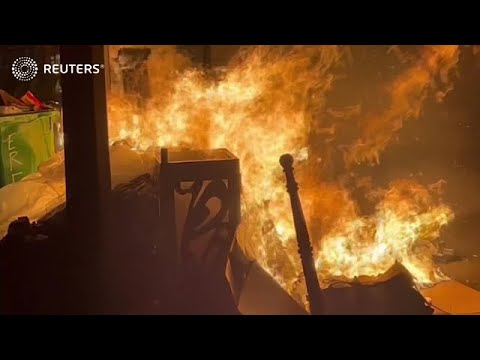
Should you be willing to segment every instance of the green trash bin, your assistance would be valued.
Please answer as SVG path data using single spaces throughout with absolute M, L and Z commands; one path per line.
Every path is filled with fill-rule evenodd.
M 55 154 L 55 127 L 61 122 L 60 112 L 56 110 L 44 111 L 0 116 L 0 187 L 19 181 L 28 175 L 36 172 L 40 164 L 52 158 Z

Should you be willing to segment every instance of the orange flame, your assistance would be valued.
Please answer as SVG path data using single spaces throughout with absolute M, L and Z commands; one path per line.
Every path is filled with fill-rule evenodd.
M 419 59 L 391 82 L 386 88 L 386 97 L 389 101 L 388 107 L 384 111 L 369 114 L 360 120 L 361 135 L 345 154 L 345 162 L 350 165 L 362 162 L 379 163 L 379 155 L 390 143 L 394 134 L 402 127 L 405 120 L 419 118 L 423 104 L 430 91 L 436 90 L 435 94 L 437 101 L 441 102 L 448 91 L 453 89 L 450 78 L 452 71 L 458 63 L 459 57 L 458 46 L 425 46 Z M 445 87 L 439 90 L 440 85 Z
M 189 62 L 172 47 L 155 47 L 149 65 L 153 72 L 151 85 L 154 95 L 143 109 L 136 108 L 135 102 L 114 89 L 109 96 L 109 121 L 110 141 L 127 140 L 139 151 L 158 146 L 177 146 L 195 148 L 226 147 L 240 158 L 243 185 L 242 202 L 242 223 L 237 238 L 247 254 L 256 260 L 298 301 L 305 302 L 305 292 L 288 197 L 278 160 L 280 155 L 287 152 L 296 155 L 297 173 L 306 216 L 310 224 L 318 274 L 324 285 L 337 278 L 349 280 L 361 276 L 374 276 L 385 273 L 397 262 L 403 264 L 419 283 L 431 283 L 444 278 L 432 262 L 440 229 L 453 219 L 453 211 L 438 200 L 434 191 L 411 181 L 396 181 L 386 190 L 370 190 L 377 203 L 374 215 L 361 216 L 351 194 L 343 184 L 323 181 L 321 170 L 329 161 L 328 153 L 336 152 L 332 141 L 340 130 L 324 121 L 325 115 L 344 116 L 326 108 L 326 98 L 351 55 L 348 48 L 335 46 L 259 46 L 246 48 L 235 57 L 223 73 L 214 78 L 190 66 Z M 344 112 L 360 117 L 360 136 L 354 140 L 345 153 L 346 166 L 361 162 L 378 162 L 380 153 L 386 148 L 405 120 L 418 117 L 426 97 L 441 84 L 448 90 L 450 73 L 458 59 L 458 46 L 433 46 L 424 48 L 420 59 L 413 63 L 387 87 L 388 109 L 372 115 L 362 116 L 358 106 Z M 328 138 L 322 142 L 324 150 L 312 150 L 321 135 Z

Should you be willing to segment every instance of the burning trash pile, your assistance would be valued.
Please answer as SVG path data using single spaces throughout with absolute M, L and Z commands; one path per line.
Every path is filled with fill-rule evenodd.
M 362 88 L 367 88 L 369 97 L 338 106 L 331 102 L 337 88 L 341 88 L 356 60 L 352 48 L 337 46 L 266 46 L 244 47 L 231 61 L 221 74 L 213 76 L 194 66 L 174 46 L 153 47 L 147 63 L 151 97 L 141 102 L 113 86 L 108 98 L 109 114 L 109 136 L 112 143 L 123 141 L 139 153 L 158 147 L 201 148 L 227 148 L 239 158 L 242 178 L 242 223 L 237 235 L 240 246 L 249 257 L 256 260 L 298 303 L 306 303 L 306 293 L 287 193 L 278 158 L 283 153 L 293 154 L 305 214 L 310 230 L 318 276 L 323 287 L 338 281 L 350 282 L 354 280 L 375 281 L 399 264 L 407 269 L 419 285 L 433 284 L 446 278 L 433 262 L 442 228 L 454 219 L 453 210 L 442 201 L 443 182 L 423 184 L 413 179 L 395 179 L 386 185 L 378 186 L 365 169 L 373 169 L 380 163 L 382 154 L 396 139 L 405 122 L 420 118 L 426 101 L 441 102 L 452 88 L 460 50 L 458 46 L 422 46 L 406 49 L 391 46 L 386 56 L 396 67 L 376 84 L 370 79 L 362 82 Z M 116 77 L 115 61 L 111 61 L 112 79 Z M 111 55 L 118 52 L 118 47 L 110 47 Z

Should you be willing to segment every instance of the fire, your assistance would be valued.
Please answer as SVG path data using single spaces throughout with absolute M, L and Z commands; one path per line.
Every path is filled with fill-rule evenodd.
M 352 279 L 363 276 L 374 277 L 384 274 L 397 262 L 403 264 L 418 282 L 425 284 L 444 279 L 444 275 L 437 271 L 432 261 L 432 257 L 437 250 L 433 241 L 439 237 L 440 228 L 450 222 L 453 218 L 453 212 L 447 206 L 435 202 L 432 191 L 414 182 L 406 180 L 393 182 L 387 190 L 381 192 L 374 214 L 367 217 L 360 217 L 353 211 L 335 222 L 329 232 L 322 238 L 320 250 L 316 253 L 316 265 L 321 278 L 326 279 L 337 278 Z
M 364 162 L 370 162 L 379 163 L 379 155 L 388 145 L 392 140 L 393 135 L 401 128 L 405 120 L 420 117 L 422 106 L 428 95 L 434 92 L 437 101 L 441 102 L 448 92 L 453 89 L 450 78 L 459 58 L 458 46 L 427 46 L 419 58 L 386 87 L 384 95 L 389 102 L 388 106 L 382 111 L 371 112 L 361 119 L 361 134 L 345 154 L 345 163 L 350 164 Z
M 453 219 L 453 211 L 441 202 L 437 192 L 412 181 L 395 181 L 386 189 L 369 188 L 366 195 L 376 203 L 374 213 L 362 214 L 357 206 L 354 190 L 362 187 L 359 180 L 353 188 L 328 175 L 336 153 L 343 152 L 345 174 L 355 163 L 368 162 L 379 163 L 380 155 L 406 120 L 419 117 L 423 103 L 429 95 L 440 96 L 451 89 L 451 74 L 458 59 L 458 46 L 426 46 L 413 62 L 408 56 L 402 57 L 405 68 L 384 90 L 387 101 L 384 108 L 364 114 L 360 105 L 339 111 L 327 108 L 327 98 L 336 83 L 348 69 L 351 54 L 348 47 L 326 46 L 265 46 L 249 47 L 240 52 L 224 71 L 213 76 L 193 67 L 174 47 L 155 47 L 149 64 L 153 96 L 143 108 L 137 106 L 135 100 L 122 95 L 113 89 L 109 97 L 109 132 L 111 141 L 127 140 L 139 151 L 161 146 L 208 148 L 226 147 L 240 158 L 242 177 L 242 224 L 238 234 L 239 242 L 249 256 L 255 259 L 298 301 L 305 301 L 305 292 L 288 197 L 278 159 L 282 153 L 292 153 L 296 159 L 296 169 L 306 216 L 309 222 L 319 278 L 324 286 L 336 279 L 350 280 L 364 276 L 372 277 L 385 273 L 397 262 L 403 264 L 420 284 L 433 283 L 444 278 L 432 262 L 441 228 Z M 346 145 L 339 142 L 353 127 L 357 135 Z

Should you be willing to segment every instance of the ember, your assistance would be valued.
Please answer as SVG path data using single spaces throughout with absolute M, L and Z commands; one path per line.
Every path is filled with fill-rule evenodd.
M 352 168 L 360 163 L 379 164 L 381 154 L 392 142 L 405 121 L 419 117 L 426 98 L 433 98 L 440 102 L 452 87 L 452 74 L 458 60 L 459 50 L 458 46 L 424 46 L 408 54 L 395 47 L 390 55 L 395 56 L 402 70 L 385 85 L 371 90 L 386 101 L 372 109 L 355 106 L 339 110 L 327 107 L 327 97 L 346 72 L 352 56 L 349 48 L 334 46 L 262 46 L 245 48 L 232 60 L 223 73 L 212 76 L 190 65 L 188 59 L 171 47 L 154 47 L 149 61 L 150 85 L 153 94 L 146 105 L 139 110 L 136 101 L 113 89 L 109 96 L 109 132 L 111 141 L 126 140 L 139 152 L 152 147 L 227 148 L 239 158 L 242 177 L 242 223 L 237 237 L 245 252 L 260 263 L 298 302 L 306 304 L 306 293 L 287 193 L 278 160 L 280 154 L 289 153 L 295 157 L 305 215 L 310 229 L 318 275 L 323 287 L 339 280 L 348 281 L 358 278 L 371 279 L 386 273 L 398 262 L 412 274 L 417 284 L 432 284 L 446 278 L 433 263 L 441 228 L 454 219 L 453 211 L 441 201 L 438 186 L 428 187 L 411 180 L 398 179 L 384 189 L 376 187 L 353 173 Z M 361 211 L 355 193 L 360 188 L 368 200 L 375 203 L 374 210 L 368 214 Z M 339 154 L 344 159 L 341 167 L 334 163 Z M 339 174 L 354 178 L 346 183 Z M 111 53 L 119 49 L 111 47 Z

